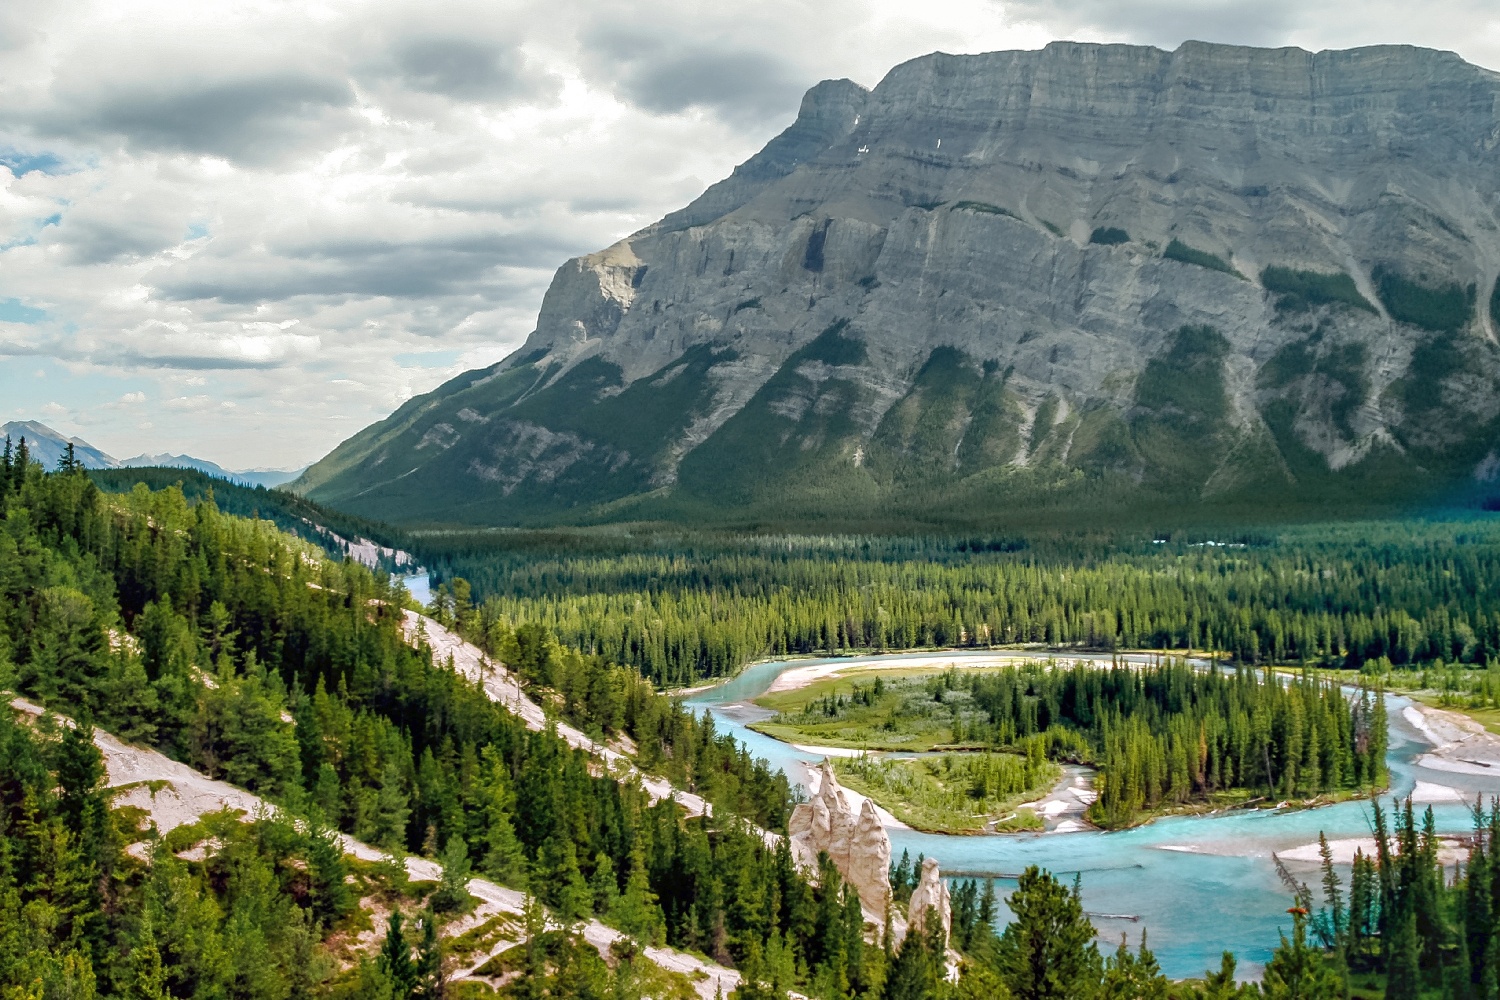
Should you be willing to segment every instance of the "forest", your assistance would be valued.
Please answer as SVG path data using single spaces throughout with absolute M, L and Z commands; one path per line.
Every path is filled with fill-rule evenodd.
M 600 734 L 627 736 L 644 748 L 643 764 L 703 793 L 718 806 L 711 818 L 688 819 L 679 807 L 590 770 L 590 758 L 547 731 L 533 732 L 399 631 L 400 587 L 261 522 L 229 516 L 172 488 L 104 495 L 72 464 L 50 474 L 6 450 L 0 472 L 0 685 L 78 720 L 78 727 L 0 717 L 0 995 L 7 1000 L 130 998 L 452 997 L 487 995 L 489 986 L 444 982 L 445 951 L 463 943 L 437 933 L 469 904 L 464 888 L 471 871 L 526 891 L 529 909 L 501 996 L 628 999 L 670 995 L 636 948 L 665 942 L 739 968 L 741 1000 L 798 992 L 823 1000 L 955 1000 L 984 997 L 1257 996 L 1233 984 L 1232 960 L 1199 983 L 1168 984 L 1145 945 L 1101 956 L 1074 887 L 1031 869 L 1007 900 L 1015 919 L 997 932 L 989 887 L 956 883 L 953 935 L 920 934 L 901 944 L 869 927 L 831 865 L 809 874 L 745 829 L 744 820 L 782 830 L 792 799 L 788 785 L 615 659 L 574 647 L 540 622 L 495 616 L 455 585 L 432 610 L 499 651 L 559 715 Z M 1469 881 L 1411 875 L 1425 847 L 1374 860 L 1377 884 L 1391 891 L 1366 905 L 1356 878 L 1347 913 L 1301 919 L 1269 964 L 1259 996 L 1342 997 L 1343 969 L 1459 984 L 1454 949 L 1494 939 L 1479 917 L 1456 915 L 1455 892 L 1477 907 Z M 140 811 L 113 805 L 92 725 L 259 793 L 281 811 L 261 817 L 207 816 L 164 837 L 142 828 Z M 589 917 L 625 929 L 632 944 L 601 956 L 577 935 Z M 408 853 L 441 861 L 439 884 L 409 884 L 395 861 Z M 385 850 L 384 862 L 354 862 L 336 846 L 341 831 Z M 995 725 L 1052 727 L 1036 703 L 1021 714 L 997 712 Z M 374 928 L 364 899 L 403 901 Z M 1395 819 L 1397 838 L 1432 839 L 1412 829 L 1409 810 Z M 371 952 L 350 952 L 350 933 L 374 933 Z M 956 982 L 944 977 L 949 945 L 960 955 Z M 1494 837 L 1481 839 L 1475 866 L 1488 864 Z M 1466 966 L 1482 985 L 1491 974 L 1470 956 Z M 1249 683 L 1249 671 L 1222 675 L 1219 684 Z M 1337 934 L 1364 927 L 1340 953 Z M 1327 925 L 1328 947 L 1307 940 Z
M 1150 664 L 1072 665 L 1039 662 L 974 670 L 956 670 L 861 683 L 854 677 L 847 698 L 836 682 L 829 693 L 787 692 L 761 701 L 785 703 L 801 695 L 814 695 L 799 711 L 786 711 L 756 728 L 792 741 L 829 742 L 832 734 L 863 738 L 869 746 L 890 749 L 931 749 L 935 738 L 951 748 L 1007 751 L 1015 778 L 994 787 L 1001 794 L 1032 790 L 1029 769 L 1019 765 L 1034 757 L 1097 767 L 1097 797 L 1089 819 L 1106 829 L 1131 825 L 1157 812 L 1200 804 L 1229 804 L 1250 797 L 1284 799 L 1367 794 L 1385 788 L 1387 729 L 1384 701 L 1367 689 L 1354 698 L 1332 680 L 1305 672 L 1295 680 L 1252 668 L 1198 670 L 1178 658 Z M 877 767 L 847 768 L 866 782 L 885 777 Z M 908 747 L 905 742 L 914 732 L 922 738 Z
M 1023 643 L 1059 648 L 1210 650 L 1239 662 L 1319 665 L 1353 670 L 1458 663 L 1483 666 L 1500 658 L 1500 614 L 1487 597 L 1500 582 L 1500 528 L 1486 519 L 1295 526 L 1271 531 L 1130 536 L 1003 537 L 741 536 L 635 533 L 521 532 L 423 536 L 416 550 L 438 580 L 466 579 L 484 619 L 543 624 L 563 643 L 635 668 L 659 686 L 683 686 L 732 673 L 747 661 L 792 655 Z

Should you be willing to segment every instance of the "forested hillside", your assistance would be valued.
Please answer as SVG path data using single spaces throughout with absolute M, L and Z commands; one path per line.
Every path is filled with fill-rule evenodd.
M 439 854 L 512 885 L 533 885 L 542 902 L 568 918 L 607 911 L 614 898 L 634 892 L 638 933 L 742 963 L 773 948 L 828 951 L 821 931 L 797 915 L 820 898 L 789 861 L 740 828 L 737 815 L 774 827 L 785 821 L 787 784 L 659 699 L 650 703 L 662 757 L 684 756 L 691 737 L 695 788 L 719 805 L 715 820 L 684 821 L 675 803 L 649 804 L 643 793 L 591 772 L 591 759 L 548 733 L 534 733 L 472 686 L 404 642 L 398 627 L 400 591 L 359 565 L 331 560 L 268 524 L 224 516 L 209 502 L 190 507 L 176 489 L 105 496 L 78 469 L 45 475 L 39 467 L 7 462 L 0 477 L 0 675 L 3 685 L 134 739 L 393 852 Z M 111 909 L 82 930 L 69 919 L 38 924 L 40 937 L 16 945 L 25 954 L 75 951 L 105 992 L 128 990 L 140 922 Z M 23 890 L 17 905 L 73 906 L 25 859 L 3 867 Z M 39 816 L 19 786 L 6 791 L 8 836 L 23 836 Z M 146 872 L 122 861 L 122 898 L 135 892 Z M 757 903 L 768 890 L 784 903 L 769 912 Z M 49 850 L 72 851 L 77 829 Z M 233 995 L 285 996 L 276 990 Z
M 121 469 L 88 470 L 87 475 L 102 491 L 125 494 L 141 482 L 154 491 L 176 486 L 192 505 L 210 498 L 221 513 L 273 522 L 279 529 L 334 552 L 340 551 L 334 537 L 350 542 L 363 538 L 389 549 L 402 549 L 405 544 L 405 533 L 385 525 L 328 508 L 284 490 L 238 484 L 194 469 L 171 467 L 142 467 Z M 392 556 L 379 552 L 376 546 L 369 546 L 369 561 L 392 571 L 400 568 Z
M 486 619 L 545 625 L 564 642 L 637 667 L 659 684 L 676 685 L 731 673 L 750 660 L 792 654 L 1031 643 L 1062 647 L 1214 650 L 1247 664 L 1299 662 L 1351 668 L 1462 662 L 1485 666 L 1500 657 L 1500 610 L 1492 597 L 1500 585 L 1500 527 L 1490 514 L 1465 520 L 1313 526 L 1221 534 L 1183 533 L 1154 542 L 1149 535 L 1076 534 L 1012 538 L 828 536 L 746 536 L 544 532 L 426 536 L 420 539 L 422 559 L 442 577 L 467 579 Z

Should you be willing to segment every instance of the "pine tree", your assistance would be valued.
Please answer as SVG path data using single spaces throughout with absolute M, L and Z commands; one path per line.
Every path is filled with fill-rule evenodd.
M 423 915 L 421 922 L 422 935 L 413 967 L 414 985 L 412 996 L 431 1000 L 445 996 L 445 984 L 443 972 L 443 951 L 436 914 L 431 909 Z
M 1345 987 L 1342 979 L 1326 961 L 1320 951 L 1306 943 L 1307 913 L 1302 907 L 1294 907 L 1291 911 L 1294 920 L 1293 935 L 1290 942 L 1283 933 L 1279 946 L 1265 968 L 1262 985 L 1262 991 L 1267 1000 L 1343 1000 Z
M 136 937 L 130 953 L 130 976 L 126 984 L 125 1000 L 170 1000 L 165 990 L 166 976 L 161 955 L 149 920 L 144 924 Z
M 377 964 L 381 971 L 390 981 L 394 989 L 395 996 L 401 1000 L 410 997 L 416 984 L 417 967 L 412 959 L 412 949 L 403 932 L 403 916 L 399 910 L 393 910 L 388 921 L 386 935 L 377 959 Z
M 593 875 L 588 879 L 593 898 L 593 910 L 602 918 L 607 918 L 619 899 L 619 889 L 613 863 L 607 854 L 600 852 L 595 858 Z
M 1420 958 L 1421 944 L 1417 932 L 1415 915 L 1409 905 L 1392 917 L 1388 924 L 1391 937 L 1385 948 L 1387 977 L 1386 1000 L 1420 1000 L 1421 991 Z
M 1095 930 L 1084 914 L 1077 890 L 1072 891 L 1047 872 L 1032 866 L 1020 875 L 1017 888 L 1007 902 L 1015 918 L 1005 929 L 996 948 L 996 966 L 1016 1000 L 1065 1000 L 1092 995 L 1100 980 L 1101 962 L 1095 942 Z
M 638 842 L 632 846 L 626 887 L 614 910 L 614 924 L 643 945 L 657 944 L 663 934 L 663 917 L 657 903 L 657 896 L 651 889 L 642 846 Z
M 449 839 L 441 861 L 442 870 L 438 887 L 432 894 L 431 905 L 436 912 L 450 913 L 466 911 L 471 906 L 471 898 L 467 889 L 471 874 L 471 866 L 466 844 L 461 836 L 455 834 Z

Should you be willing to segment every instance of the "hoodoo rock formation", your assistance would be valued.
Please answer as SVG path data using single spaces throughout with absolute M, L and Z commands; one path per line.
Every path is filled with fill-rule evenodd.
M 825 760 L 817 772 L 818 785 L 809 802 L 797 805 L 789 821 L 788 830 L 794 857 L 800 865 L 816 869 L 819 853 L 826 852 L 841 876 L 858 892 L 864 911 L 879 924 L 892 897 L 889 872 L 891 857 L 890 840 L 870 800 L 866 799 L 856 814 L 835 777 L 830 761 Z
M 920 879 L 911 896 L 908 911 L 908 934 L 921 934 L 928 927 L 927 919 L 940 920 L 945 945 L 950 936 L 952 917 L 950 893 L 946 882 L 941 876 L 938 860 L 929 857 L 924 860 Z
M 1445 52 L 1395 45 L 1316 53 L 1187 42 L 1173 52 L 1141 46 L 1055 42 L 1040 50 L 925 56 L 897 66 L 872 90 L 843 79 L 814 86 L 791 127 L 684 209 L 557 272 L 526 344 L 496 366 L 463 374 L 353 437 L 307 472 L 294 488 L 338 508 L 401 522 L 525 523 L 724 518 L 967 518 L 1064 503 L 1292 502 L 1390 504 L 1462 491 L 1499 491 L 1500 437 L 1500 75 Z

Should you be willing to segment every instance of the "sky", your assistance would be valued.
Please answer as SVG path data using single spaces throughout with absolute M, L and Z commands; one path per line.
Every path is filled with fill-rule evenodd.
M 528 335 L 552 273 L 567 258 L 602 248 L 688 202 L 793 120 L 802 92 L 821 79 L 846 77 L 871 87 L 895 64 L 929 52 L 1037 48 L 1056 38 L 1176 46 L 1186 39 L 1318 49 L 1396 42 L 1453 50 L 1472 62 L 1500 70 L 1500 5 L 1490 0 L 1374 0 L 1320 5 L 1297 0 L 763 0 L 545 0 L 411 2 L 34 0 L 0 7 L 0 421 L 35 418 L 114 454 L 187 453 L 233 468 L 300 468 L 414 395 L 510 354 Z

